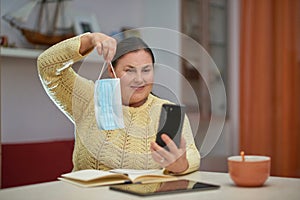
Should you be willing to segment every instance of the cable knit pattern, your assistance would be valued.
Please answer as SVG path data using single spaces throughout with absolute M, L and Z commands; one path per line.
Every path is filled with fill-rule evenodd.
M 158 126 L 160 112 L 162 104 L 171 102 L 156 97 L 150 94 L 147 100 L 142 106 L 135 108 L 133 107 L 123 106 L 125 128 L 111 131 L 99 130 L 96 123 L 94 108 L 94 82 L 81 77 L 73 71 L 71 67 L 73 63 L 84 58 L 79 52 L 80 42 L 80 36 L 75 37 L 61 42 L 49 48 L 38 57 L 38 70 L 41 81 L 47 93 L 54 102 L 68 117 L 75 124 L 75 145 L 73 155 L 73 160 L 74 170 L 88 169 L 92 168 L 106 170 L 114 168 L 155 169 L 161 167 L 151 158 L 150 142 L 155 141 L 155 138 Z M 188 118 L 186 116 L 183 128 L 183 135 L 187 142 L 187 157 L 189 164 L 189 169 L 183 173 L 186 173 L 197 170 L 200 164 L 200 155 L 195 145 Z

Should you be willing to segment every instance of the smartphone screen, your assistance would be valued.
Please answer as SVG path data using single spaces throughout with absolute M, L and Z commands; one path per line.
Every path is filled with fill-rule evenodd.
M 191 192 L 202 191 L 216 189 L 221 188 L 219 187 L 221 186 L 208 183 L 199 182 L 188 180 L 174 180 L 176 181 L 171 181 L 152 183 L 127 184 L 110 186 L 110 189 L 113 190 L 123 192 L 140 196 L 146 196 L 162 194 L 170 194 L 174 193 Z
M 167 104 L 163 104 L 161 111 L 158 129 L 156 139 L 156 143 L 162 147 L 166 148 L 167 149 L 166 145 L 162 139 L 161 140 L 161 135 L 163 134 L 167 134 L 174 142 L 177 146 L 178 147 L 180 146 L 180 142 L 182 133 L 182 129 L 185 115 L 185 106 L 183 105 Z

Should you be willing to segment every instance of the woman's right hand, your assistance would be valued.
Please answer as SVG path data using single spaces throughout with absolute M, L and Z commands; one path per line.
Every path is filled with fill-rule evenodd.
M 85 34 L 81 36 L 81 43 L 80 50 L 80 54 L 84 55 L 88 52 L 95 48 L 100 56 L 101 54 L 106 62 L 111 62 L 116 52 L 117 41 L 113 38 L 102 33 L 92 33 L 88 34 Z

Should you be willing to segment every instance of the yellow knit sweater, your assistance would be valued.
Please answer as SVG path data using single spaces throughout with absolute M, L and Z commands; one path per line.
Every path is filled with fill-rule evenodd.
M 79 52 L 80 44 L 80 35 L 52 46 L 40 55 L 37 62 L 39 75 L 42 83 L 47 93 L 54 102 L 68 117 L 75 124 L 75 145 L 73 153 L 73 160 L 74 170 L 89 169 L 89 168 L 107 170 L 113 168 L 152 169 L 156 169 L 161 167 L 151 158 L 150 142 L 155 141 L 161 107 L 163 103 L 168 103 L 168 101 L 158 98 L 150 94 L 147 101 L 141 106 L 136 108 L 133 107 L 123 106 L 125 128 L 111 131 L 100 131 L 97 127 L 94 110 L 94 82 L 81 77 L 73 71 L 71 67 L 73 63 L 84 58 Z M 186 116 L 183 128 L 183 135 L 187 143 L 187 157 L 189 164 L 189 168 L 184 173 L 198 170 L 200 163 L 200 155 L 195 145 L 188 118 Z

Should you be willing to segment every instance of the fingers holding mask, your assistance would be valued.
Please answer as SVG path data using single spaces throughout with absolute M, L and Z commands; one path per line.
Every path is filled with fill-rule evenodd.
M 102 47 L 102 51 L 101 51 L 104 58 L 107 62 L 113 61 L 112 60 L 116 52 L 116 43 L 115 39 L 111 38 L 108 39 L 103 41 L 101 47 Z
M 92 32 L 93 36 L 92 42 L 98 53 L 98 54 L 103 56 L 104 60 L 105 60 L 108 62 L 112 61 L 113 58 L 116 52 L 117 41 L 113 38 L 101 33 L 93 33 Z

